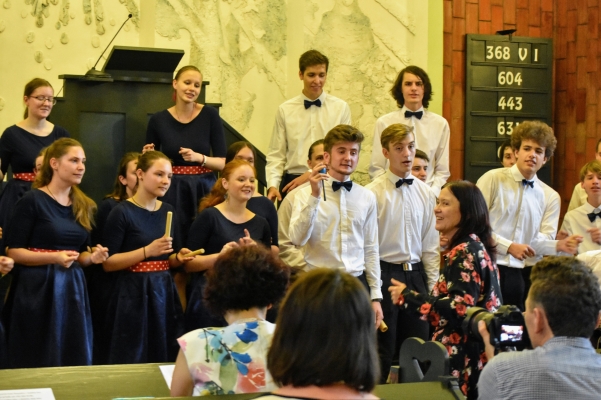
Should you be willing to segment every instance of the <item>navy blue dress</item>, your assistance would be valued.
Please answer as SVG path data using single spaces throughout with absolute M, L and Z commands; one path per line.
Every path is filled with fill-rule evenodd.
M 229 221 L 216 207 L 210 207 L 203 210 L 197 217 L 191 227 L 186 247 L 193 251 L 201 248 L 205 250 L 205 255 L 219 253 L 225 244 L 232 241 L 236 241 L 245 236 L 244 229 L 248 230 L 251 238 L 257 242 L 269 247 L 271 242 L 271 234 L 267 221 L 257 214 L 247 222 L 240 224 Z M 218 316 L 212 315 L 204 306 L 202 301 L 204 288 L 206 284 L 205 271 L 192 273 L 188 290 L 188 302 L 185 315 L 187 332 L 200 328 L 226 326 L 225 321 Z
M 264 196 L 253 196 L 247 203 L 247 209 L 260 216 L 266 219 L 269 225 L 270 230 L 271 234 L 271 245 L 279 246 L 278 241 L 278 218 L 277 211 L 273 202 L 268 199 Z
M 104 325 L 107 315 L 108 305 L 116 278 L 116 274 L 105 272 L 101 264 L 94 264 L 89 266 L 84 270 L 87 283 L 88 295 L 89 296 L 94 335 L 93 352 L 93 364 L 107 364 L 107 352 L 109 340 L 104 335 Z M 111 197 L 107 197 L 99 204 L 95 219 L 95 225 L 91 235 L 91 242 L 92 246 L 103 243 L 102 236 L 105 224 L 109 214 L 115 206 L 119 204 L 117 200 Z
M 0 138 L 0 167 L 3 174 L 5 175 L 10 164 L 13 173 L 32 173 L 34 168 L 35 159 L 43 148 L 48 146 L 61 137 L 69 137 L 68 132 L 63 128 L 56 125 L 48 136 L 43 137 L 37 136 L 15 125 L 13 125 L 5 130 L 3 134 Z M 5 188 L 0 195 L 0 227 L 4 228 L 16 203 L 25 193 L 31 189 L 31 182 L 24 181 L 16 179 L 10 179 Z
M 166 110 L 156 113 L 150 119 L 147 129 L 146 144 L 154 143 L 156 149 L 161 151 L 172 160 L 174 166 L 199 166 L 199 164 L 185 161 L 179 153 L 180 148 L 189 148 L 198 153 L 225 158 L 226 152 L 226 146 L 222 121 L 216 109 L 205 105 L 196 118 L 185 124 L 178 121 Z M 174 235 L 184 243 L 193 220 L 196 216 L 200 200 L 209 193 L 216 180 L 215 173 L 207 173 L 199 175 L 174 175 L 169 189 L 162 200 L 172 205 L 178 213 L 178 224 L 174 226 Z
M 77 262 L 73 262 L 69 268 L 56 264 L 37 266 L 27 266 L 16 264 L 11 272 L 13 281 L 2 317 L 6 330 L 8 345 L 9 367 L 14 368 L 90 365 L 92 360 L 92 326 L 88 298 L 83 270 Z M 62 206 L 47 194 L 39 190 L 32 190 L 25 194 L 15 207 L 15 211 L 7 229 L 6 244 L 9 248 L 34 248 L 52 250 L 66 250 L 85 251 L 88 244 L 89 233 L 75 220 L 71 206 Z
M 176 339 L 183 334 L 183 311 L 170 271 L 134 272 L 126 269 L 109 273 L 115 275 L 116 279 L 108 307 L 104 336 L 109 340 L 106 361 L 111 364 L 175 362 L 179 347 Z M 170 204 L 163 203 L 158 211 L 148 211 L 128 201 L 123 201 L 112 210 L 106 222 L 103 237 L 103 246 L 108 247 L 110 255 L 132 251 L 148 245 L 154 240 L 164 236 L 167 212 L 174 210 Z M 159 257 L 149 257 L 145 261 L 167 260 L 169 255 L 164 255 Z M 180 249 L 179 241 L 174 237 L 173 249 Z

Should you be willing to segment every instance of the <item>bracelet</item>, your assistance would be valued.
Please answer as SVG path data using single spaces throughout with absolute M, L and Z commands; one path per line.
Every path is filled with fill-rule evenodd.
M 205 166 L 206 162 L 206 155 L 202 154 L 203 156 L 203 160 L 200 166 L 203 167 Z
M 146 256 L 145 247 L 144 245 L 143 249 L 144 257 L 144 259 L 148 258 Z

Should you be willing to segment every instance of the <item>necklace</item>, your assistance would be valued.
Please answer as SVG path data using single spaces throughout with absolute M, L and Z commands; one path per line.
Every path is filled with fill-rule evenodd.
M 50 190 L 49 186 L 47 184 L 46 188 L 49 193 L 56 202 L 60 204 L 56 198 Z
M 176 115 L 176 119 L 181 123 L 185 123 L 180 118 L 177 110 L 177 106 L 174 106 L 175 113 Z M 190 117 L 187 122 L 190 122 L 194 113 L 195 107 L 195 105 L 193 105 L 192 112 L 190 113 Z
M 134 203 L 136 205 L 141 208 L 145 209 L 149 211 L 154 211 L 156 207 L 156 200 L 155 198 L 155 203 L 152 208 L 153 209 L 149 209 L 143 206 L 136 201 L 134 197 L 131 197 L 131 199 Z
M 58 201 L 56 197 L 54 196 L 49 187 L 49 184 L 48 186 L 47 184 L 46 189 L 51 196 L 55 201 L 61 205 L 63 205 L 62 203 Z

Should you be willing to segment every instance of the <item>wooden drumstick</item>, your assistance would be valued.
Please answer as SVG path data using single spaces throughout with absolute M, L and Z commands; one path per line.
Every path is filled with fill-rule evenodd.
M 170 210 L 167 214 L 166 225 L 165 233 L 165 237 L 170 237 L 171 232 L 172 218 L 173 214 Z
M 381 322 L 378 329 L 382 332 L 386 332 L 388 330 L 388 326 L 386 325 L 384 321 L 381 321 Z
M 198 255 L 206 253 L 204 252 L 206 251 L 202 248 L 184 255 L 184 257 L 192 257 Z

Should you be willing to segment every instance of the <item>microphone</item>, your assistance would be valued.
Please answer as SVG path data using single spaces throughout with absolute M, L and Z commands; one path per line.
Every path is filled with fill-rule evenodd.
M 92 68 L 86 72 L 85 76 L 87 80 L 112 80 L 112 76 L 110 74 L 100 71 L 96 70 L 96 66 L 106 51 L 112 43 L 128 20 L 132 18 L 133 15 L 130 13 L 127 18 L 123 23 L 101 54 L 100 56 Z

